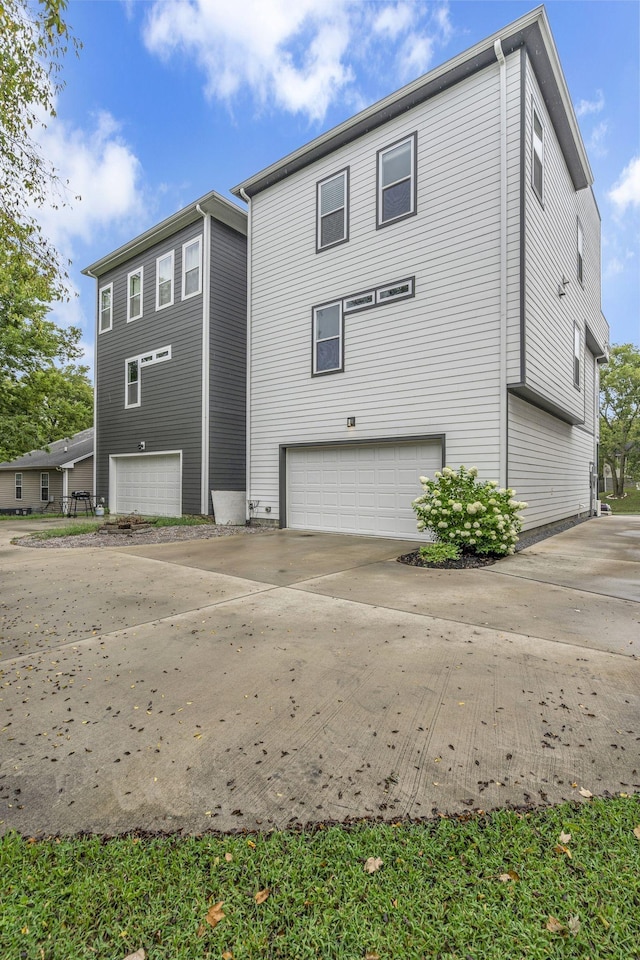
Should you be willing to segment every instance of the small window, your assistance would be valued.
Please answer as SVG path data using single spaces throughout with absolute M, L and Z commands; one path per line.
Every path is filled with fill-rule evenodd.
M 182 250 L 182 300 L 196 295 L 201 292 L 201 240 L 199 237 L 184 244 Z
M 534 107 L 533 114 L 532 137 L 532 185 L 541 202 L 543 199 L 543 177 L 544 155 L 544 132 L 542 124 L 537 111 Z
M 579 326 L 576 322 L 574 325 L 574 385 L 576 388 L 580 388 L 580 371 L 581 349 L 581 338 Z
M 416 213 L 415 155 L 416 151 L 416 134 L 379 152 L 378 153 L 378 227 Z
M 339 244 L 348 240 L 348 168 L 338 174 L 319 183 L 317 187 L 317 251 Z
M 343 311 L 346 313 L 366 309 L 375 305 L 375 291 L 372 290 L 346 299 L 343 302 Z
M 414 287 L 413 278 L 411 278 L 391 285 L 377 289 L 377 303 L 383 303 L 395 300 L 408 298 L 414 296 Z
M 136 407 L 140 405 L 140 379 L 139 360 L 137 358 L 126 361 L 126 384 L 125 407 Z
M 160 309 L 172 305 L 174 298 L 173 290 L 174 278 L 174 254 L 172 250 L 170 253 L 158 258 L 156 262 L 156 309 Z
M 143 302 L 142 298 L 143 290 L 143 267 L 140 268 L 128 274 L 127 322 L 139 319 L 143 314 Z
M 580 221 L 578 219 L 577 224 L 577 277 L 580 282 L 583 283 L 583 246 L 584 242 L 583 231 Z
M 15 475 L 15 500 L 22 500 L 23 494 L 23 476 L 22 472 L 16 472 Z
M 49 472 L 42 472 L 40 476 L 41 488 L 41 502 L 49 502 Z
M 343 367 L 342 348 L 342 314 L 341 301 L 315 308 L 313 314 L 313 375 L 342 371 Z
M 112 329 L 112 298 L 113 284 L 110 284 L 100 289 L 99 294 L 99 332 L 103 333 Z

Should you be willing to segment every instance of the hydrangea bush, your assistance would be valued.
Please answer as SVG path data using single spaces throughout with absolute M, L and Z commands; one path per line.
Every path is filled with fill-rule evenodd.
M 446 467 L 434 474 L 434 479 L 420 477 L 424 493 L 412 502 L 417 516 L 417 526 L 420 531 L 428 530 L 436 541 L 456 545 L 462 554 L 489 554 L 499 556 L 514 553 L 522 523 L 519 511 L 524 510 L 528 504 L 514 499 L 516 491 L 511 488 L 499 488 L 496 481 L 478 481 L 478 468 L 461 466 L 458 471 Z

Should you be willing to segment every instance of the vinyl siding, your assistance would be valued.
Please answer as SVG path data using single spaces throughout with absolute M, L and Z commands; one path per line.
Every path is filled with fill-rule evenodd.
M 595 460 L 595 436 L 579 426 L 572 426 L 516 397 L 509 396 L 509 485 L 515 489 L 517 498 L 528 503 L 528 507 L 523 513 L 525 530 L 565 518 L 588 513 L 590 505 L 589 464 Z
M 521 64 L 524 53 L 523 49 L 507 58 L 507 378 L 508 382 L 518 382 L 520 378 L 521 348 L 521 306 L 520 302 L 521 224 L 522 220 L 520 200 L 521 194 L 521 121 L 522 95 Z
M 210 399 L 210 463 L 209 472 L 211 489 L 244 491 L 246 487 L 246 356 L 247 238 L 214 220 L 212 224 L 211 259 Z
M 93 457 L 89 457 L 79 462 L 69 471 L 68 488 L 70 494 L 73 490 L 93 492 Z
M 33 512 L 42 512 L 47 504 L 41 500 L 40 476 L 42 472 L 49 472 L 49 498 L 54 497 L 55 503 L 48 508 L 52 513 L 60 510 L 62 493 L 62 473 L 52 467 L 50 468 L 29 470 L 25 469 L 14 471 L 0 471 L 0 508 L 23 509 L 30 507 Z M 15 500 L 15 472 L 22 472 L 22 500 Z
M 499 301 L 499 72 L 496 64 L 258 195 L 253 200 L 251 411 L 251 498 L 260 500 L 259 516 L 270 505 L 272 518 L 278 516 L 278 444 L 409 436 L 446 433 L 448 463 L 475 463 L 483 476 L 498 477 Z M 415 298 L 385 305 L 345 317 L 344 372 L 311 378 L 311 322 L 313 306 L 415 275 Z M 417 131 L 417 215 L 376 230 L 376 151 Z M 316 254 L 316 182 L 348 166 L 351 172 L 349 242 Z M 357 428 L 347 434 L 346 417 L 356 416 Z

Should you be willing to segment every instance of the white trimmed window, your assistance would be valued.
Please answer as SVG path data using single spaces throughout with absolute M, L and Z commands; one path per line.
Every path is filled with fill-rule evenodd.
M 141 318 L 143 314 L 143 268 L 142 266 L 128 274 L 127 285 L 127 322 Z
M 583 249 L 584 243 L 583 229 L 579 219 L 577 222 L 577 279 L 583 284 L 584 276 Z
M 543 181 L 544 159 L 544 129 L 538 112 L 534 106 L 532 121 L 532 185 L 541 202 L 543 199 Z
M 182 248 L 182 298 L 183 300 L 201 293 L 201 277 L 202 273 L 201 254 L 201 238 L 199 237 L 184 244 Z
M 574 322 L 574 361 L 573 366 L 574 382 L 574 386 L 579 389 L 580 387 L 580 372 L 581 350 L 581 337 L 579 325 Z
M 169 253 L 157 258 L 156 263 L 156 309 L 160 309 L 172 305 L 174 301 L 174 252 L 170 251 Z
M 314 308 L 313 313 L 313 375 L 323 374 L 342 371 L 343 367 L 343 338 L 342 301 L 333 303 Z
M 348 241 L 348 168 L 338 174 L 318 183 L 317 188 L 317 251 Z
M 15 475 L 15 500 L 22 500 L 23 494 L 23 476 L 22 472 L 16 472 Z
M 125 408 L 139 407 L 141 403 L 141 368 L 171 360 L 172 352 L 171 345 L 164 347 L 141 354 L 136 357 L 128 358 L 125 362 Z
M 379 288 L 376 292 L 376 303 L 381 304 L 395 300 L 408 298 L 414 296 L 414 291 L 413 278 L 411 278 L 392 285 Z
M 103 333 L 112 329 L 113 309 L 113 283 L 99 289 L 99 333 Z
M 49 472 L 42 472 L 40 476 L 41 502 L 49 502 Z
M 416 210 L 416 177 L 415 172 L 416 137 L 414 133 L 408 138 L 378 152 L 378 166 L 377 173 L 378 193 L 377 204 L 378 227 L 414 214 Z
M 376 294 L 375 290 L 371 290 L 345 299 L 343 302 L 343 309 L 344 313 L 357 311 L 367 309 L 374 306 Z

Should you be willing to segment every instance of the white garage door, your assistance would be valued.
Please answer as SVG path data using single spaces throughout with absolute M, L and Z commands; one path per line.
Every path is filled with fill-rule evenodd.
M 109 507 L 119 514 L 128 514 L 135 511 L 141 514 L 156 516 L 181 516 L 181 458 L 179 452 L 169 454 L 149 454 L 137 456 L 112 457 L 112 501 L 114 505 Z
M 411 503 L 422 492 L 418 477 L 432 474 L 442 466 L 440 440 L 408 443 L 355 444 L 340 446 L 290 448 L 287 454 L 287 489 L 288 526 L 293 528 L 410 539 L 425 539 L 416 529 L 416 519 Z

